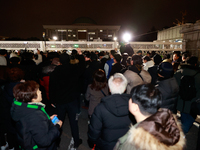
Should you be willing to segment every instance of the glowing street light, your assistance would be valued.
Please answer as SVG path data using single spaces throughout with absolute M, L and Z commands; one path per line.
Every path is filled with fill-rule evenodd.
M 113 40 L 116 41 L 117 41 L 117 37 L 114 37 Z
M 129 33 L 125 33 L 123 36 L 123 38 L 125 42 L 129 42 L 131 38 L 131 35 Z
M 57 40 L 57 37 L 55 36 L 53 36 L 53 40 Z

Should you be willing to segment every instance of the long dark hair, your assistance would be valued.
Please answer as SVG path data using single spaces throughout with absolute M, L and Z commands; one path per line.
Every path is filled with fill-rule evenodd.
M 93 82 L 90 87 L 91 87 L 92 91 L 94 88 L 94 90 L 99 91 L 104 88 L 106 87 L 106 81 L 107 83 L 106 76 L 106 75 L 104 71 L 100 69 L 99 69 L 95 71 L 93 75 Z

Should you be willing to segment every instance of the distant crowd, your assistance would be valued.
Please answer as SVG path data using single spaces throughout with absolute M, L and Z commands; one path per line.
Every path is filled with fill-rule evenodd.
M 0 138 L 1 150 L 10 149 L 10 150 L 19 149 L 27 150 L 32 149 L 42 149 L 55 150 L 59 147 L 62 128 L 66 115 L 68 116 L 72 137 L 67 150 L 76 150 L 82 143 L 79 133 L 78 119 L 81 114 L 81 97 L 84 97 L 84 109 L 88 109 L 88 129 L 86 129 L 88 137 L 87 141 L 90 148 L 97 150 L 128 150 L 132 149 L 145 150 L 154 150 L 169 149 L 180 150 L 186 148 L 186 140 L 185 136 L 189 131 L 196 118 L 200 113 L 200 72 L 198 58 L 191 55 L 187 52 L 174 51 L 173 54 L 166 54 L 160 55 L 155 51 L 145 53 L 140 50 L 135 52 L 129 44 L 120 48 L 120 51 L 112 50 L 108 52 L 102 51 L 81 51 L 81 49 L 73 50 L 69 53 L 68 51 L 48 52 L 43 52 L 38 50 L 32 51 L 23 50 L 19 51 L 12 51 L 0 50 Z M 200 150 L 200 130 L 199 130 L 197 142 L 197 150 Z M 176 116 L 179 112 L 180 116 Z

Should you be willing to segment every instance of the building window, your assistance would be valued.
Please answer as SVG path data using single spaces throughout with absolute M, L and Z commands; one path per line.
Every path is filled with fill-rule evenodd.
M 93 37 L 90 37 L 90 40 L 93 40 Z
M 60 29 L 62 30 L 58 30 L 58 32 L 66 32 L 68 30 L 64 30 Z
M 72 32 L 72 30 L 68 30 L 68 32 Z
M 100 32 L 103 32 L 103 30 L 100 30 Z
M 95 32 L 88 32 L 88 34 L 95 35 Z
M 76 35 L 73 35 L 73 37 L 76 37 Z
M 78 32 L 87 32 L 87 30 L 78 30 Z
M 112 35 L 108 35 L 108 37 L 112 37 Z
M 71 37 L 71 35 L 68 35 L 68 37 Z

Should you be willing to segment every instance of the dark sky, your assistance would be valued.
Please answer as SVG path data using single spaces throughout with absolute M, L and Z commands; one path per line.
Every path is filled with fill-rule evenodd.
M 187 11 L 186 22 L 194 22 L 200 19 L 200 0 L 0 0 L 0 18 L 1 22 L 0 29 L 0 36 L 17 37 L 23 38 L 34 37 L 42 38 L 43 29 L 42 25 L 70 25 L 76 18 L 83 17 L 89 17 L 96 21 L 100 25 L 121 25 L 121 31 L 131 31 L 134 35 L 138 35 L 150 31 L 153 26 L 158 30 L 162 29 L 165 25 L 171 27 L 176 20 L 177 19 L 181 20 L 181 11 Z

